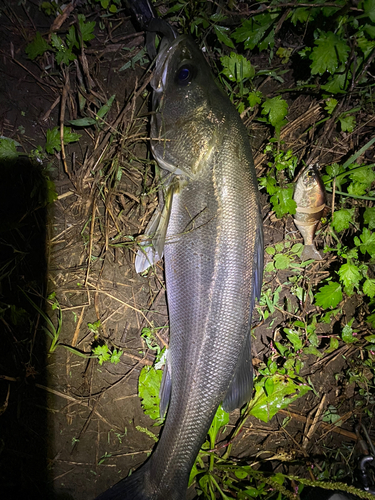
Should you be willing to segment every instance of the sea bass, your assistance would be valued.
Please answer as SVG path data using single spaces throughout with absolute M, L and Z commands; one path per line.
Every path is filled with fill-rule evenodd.
M 322 216 L 325 207 L 326 199 L 326 195 L 323 182 L 320 177 L 317 165 L 307 165 L 300 173 L 297 179 L 293 198 L 297 205 L 296 212 L 294 216 L 294 222 L 302 235 L 304 240 L 304 248 L 301 257 L 302 261 L 310 259 L 322 260 L 322 256 L 315 247 L 314 238 L 317 226 Z
M 164 44 L 156 60 L 156 68 L 151 84 L 153 88 L 153 111 L 151 125 L 152 153 L 165 174 L 163 181 L 164 200 L 162 209 L 156 212 L 146 232 L 151 236 L 153 244 L 137 256 L 136 267 L 139 272 L 164 255 L 167 296 L 170 322 L 170 341 L 161 389 L 161 413 L 167 412 L 166 421 L 155 451 L 142 467 L 99 497 L 101 499 L 185 500 L 190 472 L 220 402 L 227 412 L 240 407 L 250 399 L 252 393 L 251 318 L 255 300 L 260 296 L 263 272 L 263 233 L 257 181 L 247 132 L 238 113 L 225 94 L 218 86 L 202 53 L 190 37 L 179 36 Z

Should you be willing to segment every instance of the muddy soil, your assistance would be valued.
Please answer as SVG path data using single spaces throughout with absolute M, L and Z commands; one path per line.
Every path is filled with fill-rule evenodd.
M 110 20 L 101 18 L 98 10 L 93 9 L 87 19 L 97 22 L 96 38 L 87 45 L 86 56 L 93 83 L 91 97 L 103 102 L 115 93 L 117 99 L 106 120 L 123 134 L 118 142 L 121 177 L 111 183 L 111 159 L 105 153 L 111 142 L 103 142 L 109 130 L 75 130 L 83 136 L 78 143 L 66 145 L 66 165 L 58 151 L 50 159 L 49 175 L 55 183 L 58 198 L 46 207 L 35 198 L 35 186 L 39 197 L 46 196 L 46 181 L 35 166 L 23 161 L 2 166 L 1 197 L 1 263 L 14 267 L 6 271 L 2 268 L 0 304 L 14 304 L 28 313 L 11 323 L 4 315 L 0 324 L 3 346 L 0 365 L 0 404 L 4 404 L 0 422 L 0 473 L 3 499 L 23 498 L 87 500 L 93 498 L 143 463 L 156 443 L 143 429 L 158 435 L 160 430 L 143 412 L 137 392 L 137 380 L 142 367 L 153 363 L 154 355 L 140 338 L 142 328 L 151 324 L 159 328 L 160 345 L 168 343 L 168 317 L 162 263 L 147 277 L 136 275 L 134 268 L 135 246 L 131 238 L 142 233 L 157 202 L 157 193 L 151 189 L 154 179 L 147 139 L 148 101 L 141 88 L 147 89 L 147 65 L 135 64 L 133 69 L 120 71 L 126 62 L 143 47 L 144 39 L 123 11 Z M 340 413 L 351 417 L 354 409 L 353 386 L 342 386 L 336 375 L 343 372 L 355 348 L 344 346 L 326 359 L 306 358 L 302 375 L 310 380 L 315 390 L 280 412 L 267 424 L 250 417 L 244 431 L 234 443 L 233 456 L 245 459 L 264 470 L 296 472 L 307 477 L 317 457 L 343 446 L 354 448 L 353 420 L 341 426 L 347 433 L 340 434 L 340 428 L 311 426 L 316 410 L 319 419 L 330 404 L 340 408 Z M 40 12 L 37 2 L 29 2 L 26 9 L 13 2 L 3 2 L 0 20 L 0 136 L 10 137 L 20 143 L 26 153 L 46 143 L 46 130 L 59 125 L 61 117 L 61 96 L 67 84 L 56 70 L 54 87 L 41 70 L 49 61 L 30 62 L 24 50 L 37 31 L 47 33 L 54 19 Z M 309 145 L 309 137 L 301 133 L 320 118 L 312 99 L 303 98 L 291 103 L 291 123 L 282 130 L 282 138 L 301 156 Z M 270 356 L 270 344 L 279 334 L 272 325 L 282 325 L 289 312 L 281 309 L 264 322 L 254 313 L 254 367 Z M 265 246 L 283 241 L 288 233 L 296 243 L 302 241 L 291 219 L 280 221 L 270 214 L 270 206 L 264 196 Z M 62 346 L 72 346 L 87 354 L 102 341 L 125 351 L 118 364 L 99 364 L 97 358 L 82 358 Z M 62 325 L 56 350 L 49 354 L 51 340 L 40 327 L 44 320 L 19 289 L 26 291 L 40 308 L 45 309 L 55 325 L 61 312 Z M 290 293 L 289 270 L 265 276 L 269 287 L 282 287 L 280 303 L 298 300 Z M 267 137 L 266 129 L 252 124 L 250 130 L 259 176 L 265 168 L 262 145 Z M 77 72 L 72 68 L 65 121 L 77 118 Z M 329 257 L 306 270 L 315 286 L 328 272 L 331 262 Z M 229 431 L 239 418 L 239 410 L 231 413 Z M 97 333 L 87 325 L 99 320 L 102 325 Z M 53 291 L 56 298 L 46 303 L 45 298 Z M 51 303 L 57 299 L 59 306 L 53 310 Z M 196 496 L 193 487 L 189 493 L 190 500 Z M 346 308 L 356 307 L 353 301 Z

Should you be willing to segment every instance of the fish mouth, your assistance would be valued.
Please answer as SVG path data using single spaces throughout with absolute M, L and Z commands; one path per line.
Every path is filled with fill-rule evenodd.
M 173 55 L 179 47 L 179 45 L 187 39 L 187 35 L 182 35 L 172 40 L 165 38 L 163 38 L 160 45 L 160 49 L 155 62 L 155 67 L 154 74 L 152 78 L 150 83 L 155 93 L 160 94 L 165 90 L 167 82 L 167 77 L 169 69 L 169 63 L 171 60 Z

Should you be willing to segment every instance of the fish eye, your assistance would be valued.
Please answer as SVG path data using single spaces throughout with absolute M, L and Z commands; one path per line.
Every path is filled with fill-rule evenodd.
M 189 64 L 185 64 L 179 68 L 176 73 L 176 77 L 175 79 L 177 84 L 181 86 L 185 86 L 189 84 L 192 80 L 195 75 L 194 68 Z

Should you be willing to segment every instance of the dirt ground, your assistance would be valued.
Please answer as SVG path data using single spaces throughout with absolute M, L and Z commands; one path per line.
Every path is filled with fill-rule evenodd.
M 168 343 L 168 317 L 162 263 L 158 265 L 155 274 L 143 277 L 136 274 L 134 268 L 135 245 L 132 237 L 142 233 L 157 203 L 157 192 L 152 190 L 154 178 L 147 138 L 148 124 L 147 65 L 137 64 L 125 71 L 119 71 L 144 44 L 144 38 L 122 11 L 113 21 L 102 19 L 103 29 L 96 29 L 96 38 L 87 46 L 86 55 L 92 82 L 90 98 L 104 104 L 113 93 L 117 97 L 102 130 L 74 130 L 83 135 L 79 142 L 66 145 L 66 167 L 57 151 L 50 161 L 49 175 L 55 182 L 58 199 L 46 207 L 39 201 L 47 186 L 38 169 L 26 160 L 2 166 L 0 214 L 1 283 L 0 304 L 15 304 L 29 313 L 13 324 L 4 315 L 0 324 L 3 349 L 0 359 L 0 405 L 4 405 L 0 420 L 0 471 L 2 498 L 89 500 L 93 498 L 143 463 L 153 449 L 154 440 L 141 430 L 146 427 L 156 434 L 161 430 L 143 413 L 137 391 L 137 381 L 142 366 L 153 363 L 154 355 L 140 339 L 141 328 L 151 324 L 159 328 L 160 344 Z M 297 473 L 308 477 L 312 466 L 319 475 L 319 467 L 348 468 L 348 459 L 336 451 L 346 447 L 350 456 L 355 446 L 353 385 L 344 385 L 336 375 L 344 371 L 357 349 L 345 345 L 328 357 L 306 359 L 302 375 L 310 380 L 315 390 L 280 412 L 267 425 L 252 417 L 234 443 L 233 455 L 265 470 Z M 65 81 L 57 71 L 54 80 L 46 79 L 41 67 L 54 61 L 30 62 L 24 49 L 38 30 L 45 34 L 53 22 L 39 10 L 36 2 L 30 2 L 27 9 L 15 2 L 3 1 L 0 22 L 0 136 L 14 138 L 26 152 L 46 143 L 46 130 L 59 125 L 61 118 L 61 94 L 67 93 L 65 121 L 77 118 L 77 74 L 74 65 Z M 43 321 L 19 289 L 27 291 L 41 308 L 46 307 L 45 298 L 54 291 L 63 317 L 59 342 L 87 353 L 102 339 L 125 352 L 117 365 L 79 357 L 61 346 L 48 356 L 49 339 L 40 327 Z M 307 96 L 291 103 L 290 122 L 282 131 L 282 138 L 301 156 L 310 145 L 310 137 L 301 133 L 320 118 L 315 102 Z M 270 343 L 277 335 L 288 312 L 280 308 L 265 323 L 254 313 L 255 340 L 253 351 L 255 364 L 266 360 L 270 353 Z M 262 197 L 266 246 L 282 241 L 287 233 L 297 242 L 302 241 L 290 218 L 280 221 L 269 215 L 271 205 Z M 267 138 L 266 129 L 252 123 L 250 132 L 259 176 L 265 167 L 262 146 Z M 338 427 L 313 426 L 330 404 L 340 408 L 340 415 L 347 415 L 343 435 Z M 292 271 L 280 271 L 265 277 L 269 287 L 282 286 L 281 301 L 297 301 L 286 283 Z M 333 256 L 307 269 L 313 286 L 328 274 Z M 47 305 L 47 311 L 56 326 L 59 310 Z M 98 335 L 87 326 L 98 320 L 102 323 Z M 231 413 L 229 431 L 239 418 L 239 410 Z M 345 304 L 347 316 L 356 305 L 354 298 Z M 100 22 L 99 13 L 94 9 L 88 19 Z M 192 487 L 189 498 L 196 496 Z M 111 138 L 114 128 L 118 134 Z

